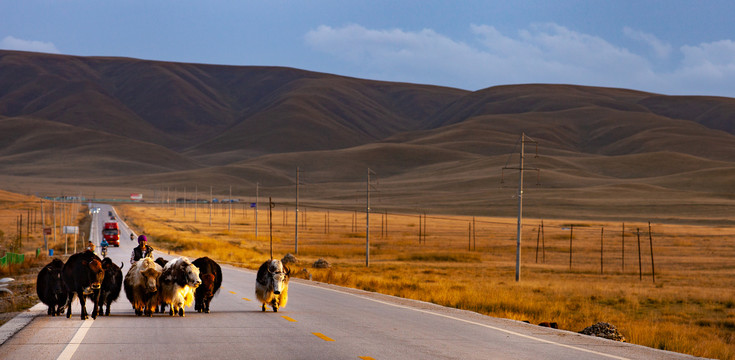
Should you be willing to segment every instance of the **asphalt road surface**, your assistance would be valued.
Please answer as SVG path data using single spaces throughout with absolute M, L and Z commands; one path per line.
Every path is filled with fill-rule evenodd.
M 690 356 L 576 334 L 572 332 L 550 329 L 515 321 L 495 318 L 426 303 L 296 279 L 290 281 L 288 306 L 276 312 L 263 312 L 254 295 L 255 272 L 223 265 L 223 286 L 212 302 L 210 314 L 197 313 L 189 307 L 184 318 L 158 314 L 151 317 L 137 317 L 123 292 L 108 316 L 81 321 L 78 300 L 74 306 L 71 318 L 46 316 L 46 306 L 41 304 L 31 310 L 30 322 L 18 330 L 0 346 L 0 359 L 125 359 L 429 359 L 684 359 Z M 130 254 L 137 242 L 128 240 L 130 231 L 121 220 L 121 247 L 110 247 L 108 255 L 118 263 L 124 263 L 123 274 L 129 269 Z M 102 210 L 95 219 L 99 230 L 112 207 L 97 204 Z M 154 256 L 173 257 L 159 252 Z

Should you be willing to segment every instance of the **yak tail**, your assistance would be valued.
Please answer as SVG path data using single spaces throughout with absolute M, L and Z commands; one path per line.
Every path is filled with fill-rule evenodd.
M 276 295 L 279 297 L 279 307 L 281 308 L 285 308 L 288 300 L 288 286 L 286 285 L 280 295 Z
M 192 305 L 194 298 L 194 289 L 190 287 L 187 284 L 186 288 L 187 288 L 184 295 L 184 306 L 189 307 Z

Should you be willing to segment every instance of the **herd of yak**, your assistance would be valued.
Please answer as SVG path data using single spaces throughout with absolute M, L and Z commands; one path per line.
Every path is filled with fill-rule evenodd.
M 48 306 L 48 314 L 52 316 L 62 315 L 66 308 L 66 318 L 71 318 L 71 306 L 75 297 L 79 299 L 81 307 L 81 320 L 87 319 L 86 300 L 90 299 L 93 303 L 92 318 L 96 319 L 97 315 L 110 315 L 110 304 L 118 299 L 122 286 L 137 316 L 152 316 L 154 312 L 164 313 L 165 307 L 169 306 L 169 315 L 184 316 L 184 307 L 190 307 L 194 300 L 196 312 L 209 313 L 211 300 L 218 291 L 222 283 L 222 268 L 213 260 L 207 257 L 202 257 L 192 261 L 185 257 L 179 257 L 169 261 L 159 257 L 155 261 L 149 257 L 141 259 L 131 265 L 123 280 L 122 269 L 125 265 L 118 266 L 108 257 L 101 259 L 90 250 L 72 255 L 65 263 L 57 257 L 42 268 L 37 277 L 37 293 L 40 300 Z M 262 312 L 268 304 L 275 311 L 285 306 L 287 301 L 287 290 L 290 271 L 280 260 L 267 260 L 259 268 L 256 280 L 255 290 L 256 296 L 262 304 Z

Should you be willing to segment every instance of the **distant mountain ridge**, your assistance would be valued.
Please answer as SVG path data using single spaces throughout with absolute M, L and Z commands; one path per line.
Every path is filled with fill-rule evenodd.
M 298 146 L 286 147 L 291 151 L 298 151 L 353 146 L 380 139 L 395 132 L 420 128 L 421 117 L 429 114 L 465 92 L 452 89 L 437 91 L 437 87 L 378 83 L 293 69 L 272 67 L 237 67 L 155 62 L 131 59 L 83 57 L 0 51 L 0 114 L 9 117 L 35 117 L 151 141 L 176 149 L 195 147 L 207 141 L 218 143 L 231 141 L 229 132 L 238 132 L 237 143 L 245 136 L 251 146 L 260 145 L 253 151 L 268 152 L 281 150 L 269 144 L 281 137 L 271 138 L 274 127 L 283 132 L 293 128 L 297 134 L 316 126 L 320 129 L 307 134 Z M 416 100 L 420 107 L 403 106 L 402 99 Z M 248 136 L 251 128 L 259 137 Z
M 452 212 L 485 211 L 487 203 L 504 204 L 488 211 L 502 213 L 510 206 L 505 190 L 487 191 L 503 176 L 501 168 L 513 158 L 521 132 L 538 141 L 544 180 L 536 201 L 551 207 L 595 209 L 595 203 L 608 202 L 592 211 L 622 215 L 625 207 L 653 191 L 681 197 L 683 205 L 707 199 L 707 204 L 735 201 L 731 180 L 735 182 L 735 99 L 722 97 L 670 96 L 623 89 L 562 85 L 533 84 L 497 86 L 473 92 L 445 87 L 367 80 L 281 67 L 227 66 L 148 61 L 126 58 L 85 57 L 8 51 L 0 51 L 0 178 L 9 190 L 28 183 L 50 186 L 61 181 L 87 187 L 154 187 L 166 183 L 237 184 L 243 191 L 256 182 L 269 184 L 277 195 L 288 196 L 295 166 L 311 171 L 310 182 L 321 185 L 312 196 L 335 200 L 353 197 L 367 166 L 381 175 L 396 204 L 428 202 Z M 628 203 L 609 200 L 622 189 L 631 189 Z M 688 218 L 696 216 L 684 206 Z

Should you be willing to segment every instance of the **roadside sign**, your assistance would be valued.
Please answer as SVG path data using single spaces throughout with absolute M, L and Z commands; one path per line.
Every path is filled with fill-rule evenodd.
M 250 203 L 250 206 L 251 208 L 255 208 L 257 206 L 256 203 Z
M 43 229 L 43 234 L 46 235 L 51 235 L 52 233 L 52 229 L 47 227 Z
M 63 229 L 63 234 L 77 234 L 79 233 L 79 229 L 78 226 L 64 226 Z

